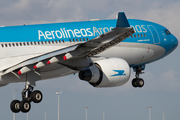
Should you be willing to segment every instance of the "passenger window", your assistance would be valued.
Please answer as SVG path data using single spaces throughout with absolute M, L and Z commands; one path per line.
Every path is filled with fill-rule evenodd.
M 131 38 L 133 38 L 133 35 L 131 35 Z
M 138 36 L 139 37 L 140 37 L 139 33 Z
M 47 44 L 47 41 L 45 41 L 45 44 Z
M 11 47 L 11 44 L 9 42 L 9 47 Z
M 29 45 L 29 42 L 27 42 L 27 45 Z
M 49 44 L 52 44 L 50 43 L 52 42 L 48 41 Z
M 31 45 L 33 45 L 33 42 L 31 42 Z
M 78 42 L 78 39 L 75 40 Z
M 13 44 L 12 42 L 13 48 L 15 46 L 14 42 Z
M 61 40 L 59 40 L 59 43 L 61 43 Z
M 143 37 L 142 33 L 141 36 L 142 37 Z
M 69 40 L 71 42 L 72 42 L 70 38 Z
M 7 44 L 4 45 L 7 47 Z
M 136 38 L 136 35 L 133 36 Z
M 87 42 L 89 39 L 90 38 L 87 38 Z
M 5 45 L 1 44 L 2 47 L 5 47 L 3 46 Z
M 23 42 L 24 46 L 26 46 L 25 41 L 24 44 Z
M 55 40 L 56 43 L 59 43 L 57 42 L 59 41 Z
M 43 44 L 43 41 L 41 41 L 41 44 Z
M 18 43 L 16 43 L 16 46 L 18 46 Z
M 73 42 L 75 42 L 75 39 L 73 39 Z
M 146 34 L 144 34 L 144 37 L 146 37 Z
M 86 41 L 84 37 L 83 40 L 84 41 Z
M 54 41 L 52 40 L 53 45 L 54 43 Z
M 22 46 L 22 43 L 20 43 L 20 46 Z
M 66 41 L 62 40 L 63 43 Z
M 82 41 L 82 39 L 80 38 L 81 43 Z

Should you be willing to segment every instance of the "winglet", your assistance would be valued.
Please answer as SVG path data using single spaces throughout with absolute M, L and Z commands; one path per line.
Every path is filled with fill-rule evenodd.
M 130 27 L 129 23 L 124 12 L 119 12 L 118 15 L 117 23 L 116 27 Z

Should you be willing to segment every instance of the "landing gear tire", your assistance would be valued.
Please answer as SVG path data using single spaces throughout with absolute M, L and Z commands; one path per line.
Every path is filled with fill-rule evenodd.
M 136 88 L 136 87 L 140 87 L 140 88 L 144 86 L 144 80 L 141 78 L 139 78 L 140 74 L 141 74 L 145 73 L 141 71 L 145 69 L 145 65 L 144 65 L 142 66 L 133 67 L 134 71 L 135 73 L 136 71 L 135 77 L 132 81 L 132 86 Z
M 132 81 L 132 86 L 136 88 L 137 87 L 138 87 L 137 83 L 137 79 L 135 77 Z
M 19 100 L 13 100 L 10 105 L 11 111 L 15 113 L 17 113 L 21 111 L 21 112 L 26 113 L 30 111 L 31 107 L 31 102 L 33 101 L 34 103 L 38 103 L 42 101 L 43 96 L 41 92 L 42 91 L 37 90 L 33 91 L 34 88 L 30 84 L 27 80 L 26 82 L 24 90 L 23 88 L 21 95 L 22 93 L 22 99 L 21 103 Z
M 144 80 L 142 78 L 138 78 L 140 79 L 137 79 L 137 84 L 139 88 L 140 86 L 140 88 L 144 86 Z
M 10 105 L 11 111 L 15 113 L 21 112 L 20 111 L 20 101 L 18 100 L 13 100 Z
M 21 112 L 26 113 L 30 111 L 31 107 L 31 106 L 30 102 L 29 102 L 25 100 L 24 100 L 20 102 L 20 108 Z
M 31 100 L 35 103 L 40 103 L 41 102 L 43 97 L 42 93 L 38 90 L 35 90 L 31 95 Z
M 136 87 L 140 87 L 140 88 L 144 86 L 144 80 L 141 78 L 134 78 L 132 81 L 132 86 L 136 88 Z

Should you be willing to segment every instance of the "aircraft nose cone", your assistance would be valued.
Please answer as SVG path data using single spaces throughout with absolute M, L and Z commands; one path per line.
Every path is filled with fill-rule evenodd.
M 166 44 L 163 44 L 164 47 L 166 51 L 165 55 L 167 55 L 173 51 L 177 48 L 178 44 L 179 43 L 177 38 L 173 35 L 171 34 L 172 35 L 168 35 L 167 40 L 165 43 Z

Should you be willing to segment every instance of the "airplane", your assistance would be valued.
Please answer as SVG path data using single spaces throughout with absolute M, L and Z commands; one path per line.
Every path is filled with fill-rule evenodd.
M 114 87 L 123 85 L 129 81 L 132 67 L 135 73 L 135 77 L 132 81 L 132 86 L 140 88 L 144 86 L 144 80 L 140 76 L 145 69 L 146 64 L 154 62 L 163 58 L 172 52 L 178 45 L 178 40 L 168 29 L 163 26 L 153 22 L 143 20 L 131 19 L 127 19 L 124 12 L 119 12 L 117 19 L 102 20 L 94 19 L 89 21 L 73 22 L 42 24 L 11 26 L 0 26 L 0 32 L 1 36 L 0 41 L 0 87 L 4 86 L 10 83 L 25 82 L 25 87 L 22 91 L 22 100 L 13 100 L 10 105 L 11 111 L 15 113 L 21 112 L 26 113 L 30 111 L 31 107 L 31 102 L 38 103 L 42 102 L 43 95 L 40 90 L 34 90 L 37 81 L 61 77 L 72 74 L 78 73 L 80 79 L 87 82 L 94 87 Z

